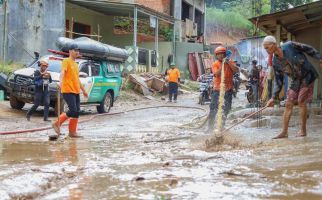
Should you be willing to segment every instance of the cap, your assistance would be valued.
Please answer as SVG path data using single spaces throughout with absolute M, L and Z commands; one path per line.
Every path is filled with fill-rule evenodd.
M 227 51 L 226 48 L 224 46 L 220 46 L 216 48 L 214 52 L 215 52 L 215 54 L 227 53 L 225 52 Z
M 173 62 L 171 62 L 170 66 L 175 66 L 175 63 Z
M 79 48 L 77 44 L 71 44 L 69 50 L 79 50 Z
M 265 37 L 263 41 L 263 44 L 268 43 L 276 43 L 276 38 L 273 36 L 269 35 Z
M 44 60 L 40 60 L 38 63 L 39 66 L 48 66 L 48 62 L 47 62 Z

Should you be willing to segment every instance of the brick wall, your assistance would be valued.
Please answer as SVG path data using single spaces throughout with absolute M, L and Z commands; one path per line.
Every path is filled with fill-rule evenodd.
M 156 11 L 170 15 L 170 1 L 172 0 L 135 0 L 135 3 L 139 4 L 152 9 L 156 10 Z

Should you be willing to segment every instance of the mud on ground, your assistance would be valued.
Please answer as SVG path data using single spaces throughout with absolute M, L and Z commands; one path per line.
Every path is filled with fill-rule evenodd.
M 223 144 L 206 150 L 204 141 L 212 136 L 205 133 L 206 126 L 195 130 L 200 121 L 194 119 L 203 120 L 209 105 L 197 105 L 197 94 L 187 94 L 179 96 L 177 104 L 167 104 L 159 97 L 151 101 L 130 92 L 122 97 L 116 103 L 111 112 L 125 111 L 130 109 L 162 105 L 176 105 L 186 107 L 161 107 L 138 110 L 117 115 L 98 117 L 89 122 L 79 124 L 79 133 L 85 138 L 75 139 L 62 138 L 55 142 L 49 142 L 47 137 L 51 130 L 17 135 L 1 136 L 0 149 L 0 194 L 2 199 L 220 199 L 322 199 L 322 183 L 321 132 L 321 119 L 318 112 L 311 114 L 308 123 L 308 138 L 296 138 L 295 134 L 298 127 L 296 116 L 292 120 L 288 139 L 278 140 L 270 140 L 278 132 L 281 119 L 279 113 L 273 116 L 264 114 L 256 118 L 251 119 L 236 127 L 225 135 Z M 30 128 L 49 125 L 42 122 L 40 109 L 28 123 L 24 117 L 27 110 L 17 111 L 11 110 L 7 102 L 1 102 L 0 107 L 0 130 L 8 130 Z M 243 91 L 234 100 L 235 115 L 228 123 L 234 123 L 246 114 L 241 109 L 246 103 Z M 80 119 L 84 119 L 96 112 L 95 108 L 86 108 Z M 271 113 L 278 113 L 279 109 L 272 109 Z M 63 133 L 67 133 L 67 128 L 63 127 Z

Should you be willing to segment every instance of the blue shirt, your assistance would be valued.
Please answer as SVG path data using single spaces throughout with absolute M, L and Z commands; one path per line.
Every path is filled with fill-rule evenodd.
M 289 41 L 280 46 L 283 52 L 283 58 L 279 58 L 278 56 L 274 54 L 272 63 L 273 65 L 275 76 L 275 82 L 273 96 L 274 99 L 278 99 L 281 90 L 284 82 L 284 75 L 287 75 L 291 80 L 290 89 L 297 91 L 304 85 L 309 85 L 314 82 L 314 81 L 318 76 L 317 72 L 313 65 L 309 62 L 304 53 L 305 53 L 314 58 L 321 60 L 321 54 L 317 50 L 310 46 L 305 44 Z

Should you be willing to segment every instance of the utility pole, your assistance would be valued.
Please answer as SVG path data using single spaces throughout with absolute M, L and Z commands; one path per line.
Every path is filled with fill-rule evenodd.
M 4 0 L 3 3 L 4 18 L 3 23 L 3 37 L 2 41 L 3 41 L 2 50 L 2 54 L 3 68 L 6 61 L 6 57 L 7 37 L 7 0 Z

